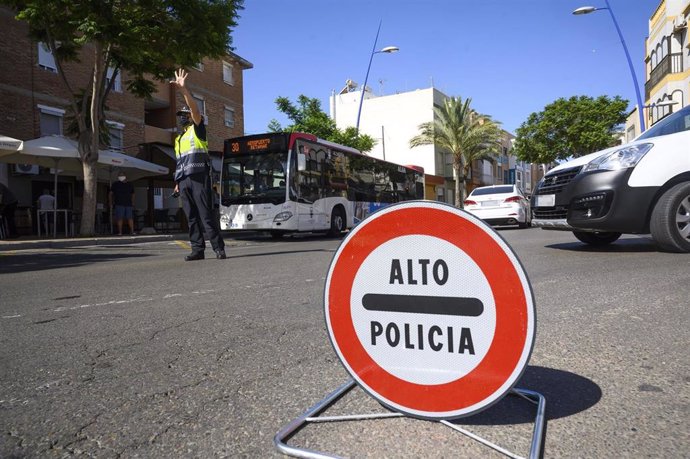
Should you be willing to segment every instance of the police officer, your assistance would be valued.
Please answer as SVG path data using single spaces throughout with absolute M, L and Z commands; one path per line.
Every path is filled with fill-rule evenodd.
M 180 194 L 184 211 L 188 219 L 190 241 L 192 252 L 185 257 L 185 261 L 199 260 L 204 259 L 205 242 L 204 233 L 206 234 L 218 259 L 225 259 L 224 242 L 220 233 L 219 222 L 213 211 L 213 203 L 211 183 L 211 169 L 206 130 L 203 118 L 185 83 L 188 74 L 182 68 L 175 72 L 175 80 L 170 81 L 181 91 L 187 105 L 177 112 L 178 122 L 180 133 L 175 141 L 175 149 L 177 162 L 174 179 L 176 184 L 174 191 Z

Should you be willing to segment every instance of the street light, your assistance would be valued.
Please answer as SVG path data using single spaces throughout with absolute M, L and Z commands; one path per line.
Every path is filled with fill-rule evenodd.
M 380 21 L 371 54 L 363 86 L 362 87 L 360 100 L 357 117 L 356 124 L 356 131 L 358 135 L 359 130 L 359 126 L 362 107 L 363 102 L 366 89 L 366 85 L 368 80 L 369 73 L 374 55 L 381 53 L 393 53 L 399 51 L 399 48 L 395 46 L 388 46 L 381 49 L 377 51 L 376 47 L 382 21 Z
M 643 113 L 642 114 L 643 106 L 640 91 L 633 65 L 624 39 L 608 0 L 605 0 L 606 6 L 599 8 L 591 6 L 586 6 L 575 9 L 572 14 L 579 15 L 589 14 L 599 10 L 608 10 L 618 34 L 624 50 L 630 70 L 634 85 L 637 102 L 641 133 L 645 131 L 645 123 Z

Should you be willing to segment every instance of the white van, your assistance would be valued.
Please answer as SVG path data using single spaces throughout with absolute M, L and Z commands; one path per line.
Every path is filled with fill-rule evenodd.
M 606 245 L 615 241 L 623 234 L 650 234 L 661 250 L 690 253 L 690 105 L 686 107 L 660 121 L 630 143 L 587 155 L 559 165 L 548 172 L 537 185 L 532 197 L 533 225 L 547 229 L 572 231 L 577 239 L 590 245 Z

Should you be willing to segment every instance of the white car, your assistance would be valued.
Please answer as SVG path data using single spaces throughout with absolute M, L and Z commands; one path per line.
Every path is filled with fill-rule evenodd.
M 464 210 L 476 216 L 491 225 L 501 226 L 502 225 L 517 225 L 521 228 L 525 228 L 531 225 L 531 219 L 530 202 L 516 185 L 507 184 L 509 185 L 494 185 L 475 188 L 468 196 L 464 203 Z
M 598 246 L 609 244 L 617 240 L 621 234 L 650 234 L 659 247 L 665 251 L 690 253 L 690 106 L 686 106 L 658 122 L 631 142 L 572 160 L 551 169 L 538 184 L 532 197 L 533 225 L 548 229 L 573 231 L 575 237 L 586 244 Z

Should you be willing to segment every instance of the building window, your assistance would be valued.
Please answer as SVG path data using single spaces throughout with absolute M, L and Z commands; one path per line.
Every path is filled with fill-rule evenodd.
M 110 149 L 122 151 L 124 147 L 124 124 L 110 121 L 106 121 L 109 129 L 110 138 Z
M 234 85 L 233 74 L 233 68 L 232 64 L 227 62 L 223 61 L 223 81 L 226 83 L 230 85 Z
M 636 126 L 632 125 L 627 129 L 626 134 L 626 143 L 632 141 L 635 137 L 635 127 Z
M 64 110 L 52 107 L 44 106 L 39 104 L 38 107 L 40 115 L 40 130 L 41 136 L 52 135 L 62 135 L 63 131 L 63 119 L 65 112 Z
M 235 113 L 234 109 L 231 108 L 226 106 L 224 110 L 224 124 L 226 127 L 233 128 L 235 125 Z
M 208 127 L 209 122 L 208 118 L 206 115 L 206 108 L 205 101 L 203 98 L 193 94 L 192 97 L 197 105 L 197 109 L 198 108 L 200 113 L 204 118 L 205 123 Z
M 111 89 L 115 92 L 122 93 L 121 74 L 122 73 L 118 72 L 115 78 L 115 80 Z M 106 76 L 107 82 L 105 83 L 110 84 L 110 81 L 114 72 L 114 69 L 109 67 Z
M 193 66 L 193 68 L 201 72 L 205 71 L 204 70 L 204 64 L 200 62 Z
M 38 64 L 41 68 L 57 73 L 57 67 L 52 53 L 46 44 L 42 42 L 38 42 Z

